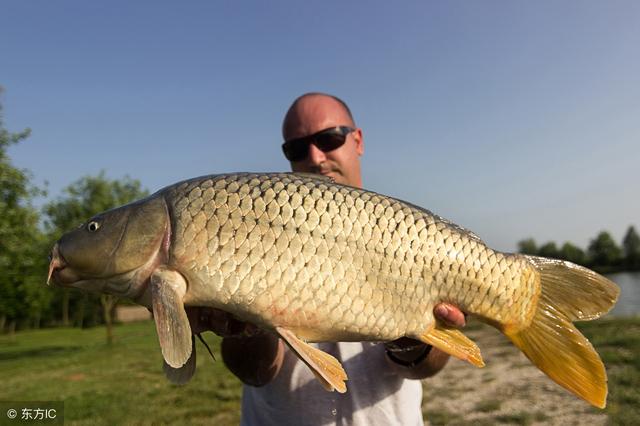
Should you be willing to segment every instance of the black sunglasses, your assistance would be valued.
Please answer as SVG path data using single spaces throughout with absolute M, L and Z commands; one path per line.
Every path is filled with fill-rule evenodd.
M 344 144 L 348 134 L 356 129 L 345 126 L 338 126 L 325 129 L 311 135 L 300 138 L 288 140 L 283 143 L 282 148 L 285 156 L 289 161 L 294 162 L 303 160 L 308 156 L 309 150 L 309 145 L 312 143 L 319 149 L 324 152 L 329 152 L 338 148 Z

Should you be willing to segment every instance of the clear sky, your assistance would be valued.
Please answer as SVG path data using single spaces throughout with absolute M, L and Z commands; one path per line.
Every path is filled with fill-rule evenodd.
M 583 247 L 601 230 L 610 230 L 619 242 L 628 225 L 640 226 L 640 1 L 416 1 L 412 2 L 194 1 L 0 1 L 0 85 L 4 86 L 5 125 L 13 132 L 30 126 L 33 136 L 9 151 L 14 163 L 33 172 L 37 185 L 48 180 L 50 199 L 78 178 L 105 170 L 110 179 L 131 175 L 152 191 L 182 179 L 205 174 L 238 171 L 281 171 L 289 168 L 280 151 L 282 116 L 294 98 L 307 91 L 327 91 L 346 100 L 365 136 L 364 187 L 419 204 L 476 232 L 493 248 L 511 251 L 519 240 L 532 236 L 540 243 L 571 241 Z

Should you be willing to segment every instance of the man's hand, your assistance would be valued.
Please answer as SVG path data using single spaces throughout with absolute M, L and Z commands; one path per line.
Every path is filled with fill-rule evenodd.
M 439 350 L 414 339 L 404 337 L 394 341 L 385 343 L 385 347 L 389 355 L 388 356 L 393 364 L 411 368 L 398 371 L 404 376 L 411 379 L 420 379 L 432 376 L 441 370 L 446 364 L 449 358 L 449 355 Z M 465 316 L 463 312 L 455 306 L 447 303 L 439 303 L 434 309 L 434 317 L 446 325 L 452 327 L 460 328 L 465 326 L 466 322 Z
M 207 307 L 185 307 L 193 335 L 207 331 L 211 331 L 223 337 L 221 344 L 221 352 L 224 363 L 242 382 L 254 386 L 261 386 L 271 381 L 278 373 L 283 363 L 284 351 L 284 346 L 278 337 L 259 328 L 253 324 L 237 320 L 232 314 L 218 309 Z
M 460 328 L 464 327 L 466 325 L 466 321 L 465 314 L 461 311 L 455 306 L 447 303 L 439 303 L 434 309 L 434 315 L 445 324 L 451 327 Z
M 190 323 L 191 329 L 193 334 L 197 334 L 207 331 L 212 331 L 222 337 L 229 337 L 250 336 L 258 333 L 259 329 L 255 325 L 237 320 L 235 317 L 227 312 L 218 309 L 207 307 L 186 307 L 185 309 Z

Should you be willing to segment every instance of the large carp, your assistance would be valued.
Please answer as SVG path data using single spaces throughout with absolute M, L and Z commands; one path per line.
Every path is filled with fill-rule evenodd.
M 593 347 L 571 321 L 595 319 L 612 308 L 620 291 L 612 282 L 594 272 L 568 262 L 494 251 L 486 246 L 476 235 L 420 207 L 366 190 L 340 185 L 320 176 L 294 173 L 266 174 L 239 173 L 196 178 L 169 186 L 142 200 L 102 213 L 62 237 L 53 248 L 48 279 L 56 284 L 127 297 L 153 311 L 167 376 L 175 382 L 187 382 L 195 369 L 193 338 L 185 306 L 212 307 L 278 334 L 307 365 L 328 390 L 346 391 L 346 374 L 336 359 L 305 342 L 329 341 L 389 341 L 405 336 L 425 342 L 477 366 L 484 366 L 478 347 L 459 330 L 447 328 L 434 319 L 432 307 L 441 302 L 449 302 L 501 330 L 531 361 L 556 382 L 597 407 L 605 407 L 607 390 L 605 368 Z

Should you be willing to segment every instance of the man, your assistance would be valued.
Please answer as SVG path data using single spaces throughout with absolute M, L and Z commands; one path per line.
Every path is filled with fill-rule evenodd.
M 407 337 L 385 345 L 363 342 L 319 343 L 318 347 L 336 357 L 343 365 L 349 377 L 347 394 L 325 391 L 304 363 L 298 360 L 274 334 L 260 333 L 249 336 L 224 338 L 222 344 L 222 356 L 229 369 L 245 383 L 242 404 L 242 424 L 251 425 L 355 424 L 368 425 L 423 425 L 421 410 L 422 391 L 420 381 L 405 379 L 421 379 L 435 374 L 443 368 L 449 355 Z M 284 150 L 293 171 L 317 173 L 333 178 L 336 182 L 362 188 L 360 158 L 365 151 L 362 130 L 355 125 L 352 115 L 345 103 L 335 97 L 319 93 L 308 93 L 296 99 L 286 114 L 283 124 Z M 461 327 L 465 322 L 463 313 L 451 305 L 441 304 L 435 308 L 435 316 L 451 325 Z

